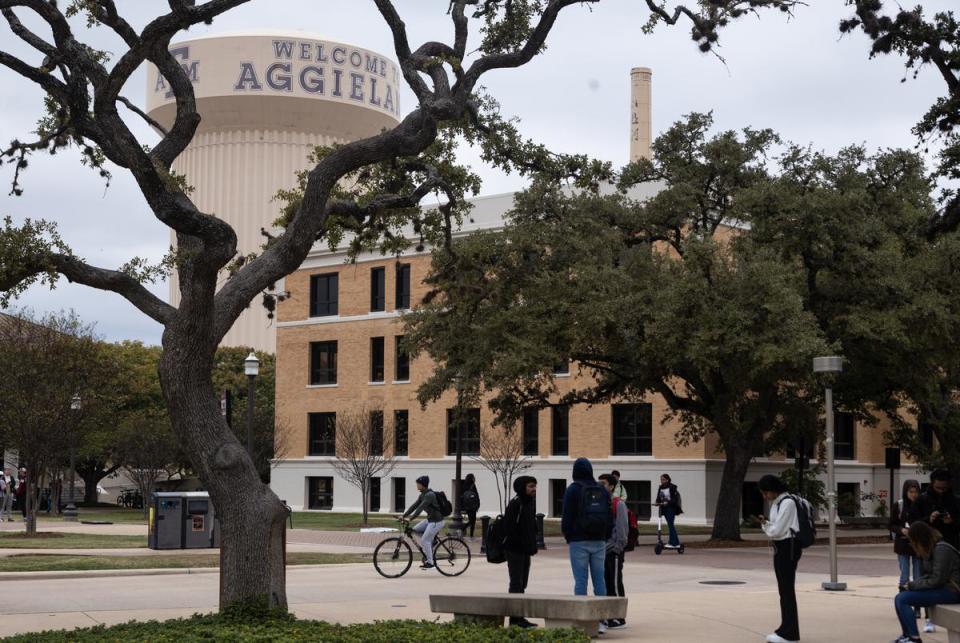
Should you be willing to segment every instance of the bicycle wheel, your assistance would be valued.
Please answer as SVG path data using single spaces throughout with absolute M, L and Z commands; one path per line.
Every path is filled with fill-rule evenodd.
M 373 561 L 376 571 L 386 578 L 396 578 L 405 574 L 412 565 L 413 557 L 410 545 L 402 538 L 394 537 L 385 539 L 376 547 L 373 557 Z
M 434 560 L 437 570 L 445 576 L 459 576 L 469 567 L 471 559 L 471 551 L 466 542 L 457 537 L 447 537 L 438 541 L 434 547 Z

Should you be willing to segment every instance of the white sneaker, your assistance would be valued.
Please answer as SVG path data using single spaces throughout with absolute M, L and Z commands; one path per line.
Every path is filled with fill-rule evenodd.
M 775 633 L 771 633 L 766 638 L 766 643 L 798 643 L 798 641 L 791 641 L 786 639 Z
M 604 621 L 599 622 L 598 631 L 601 635 L 607 631 L 607 627 Z
M 924 633 L 934 633 L 937 629 L 930 619 L 926 619 L 925 624 L 923 630 Z

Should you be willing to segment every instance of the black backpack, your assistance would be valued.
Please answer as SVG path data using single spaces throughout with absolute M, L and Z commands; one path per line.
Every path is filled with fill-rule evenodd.
M 777 506 L 779 511 L 781 503 L 788 498 L 794 501 L 797 511 L 797 516 L 799 527 L 799 531 L 794 533 L 794 537 L 797 544 L 803 549 L 807 548 L 814 544 L 816 537 L 816 529 L 813 517 L 813 507 L 807 500 L 799 496 L 793 495 L 789 495 L 779 502 Z
M 440 510 L 443 517 L 446 517 L 451 515 L 453 511 L 453 506 L 443 491 L 434 491 L 435 496 Z
M 476 491 L 471 489 L 464 492 L 462 496 L 462 504 L 465 510 L 473 512 L 478 510 L 480 506 L 480 502 L 479 497 Z
M 505 539 L 503 515 L 498 515 L 489 525 L 487 530 L 485 546 L 486 558 L 489 563 L 500 564 L 506 561 L 504 546 Z
M 581 484 L 581 489 L 579 512 L 579 521 L 581 529 L 586 537 L 591 540 L 606 540 L 611 522 L 611 516 L 612 508 L 610 495 L 602 486 L 596 483 L 586 484 Z

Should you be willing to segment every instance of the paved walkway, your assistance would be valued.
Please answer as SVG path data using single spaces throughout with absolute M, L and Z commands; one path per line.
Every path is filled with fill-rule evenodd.
M 751 550 L 691 550 L 688 554 L 655 556 L 650 550 L 633 552 L 624 569 L 629 598 L 628 629 L 607 632 L 603 639 L 616 641 L 741 643 L 760 640 L 778 624 L 778 604 L 769 551 Z M 0 603 L 0 636 L 46 628 L 67 628 L 124 622 L 131 619 L 167 619 L 216 609 L 218 574 L 174 575 L 16 581 Z M 503 592 L 507 582 L 505 565 L 490 565 L 476 557 L 469 570 L 460 578 L 445 578 L 434 572 L 414 569 L 400 580 L 382 579 L 369 564 L 291 568 L 288 573 L 288 597 L 292 610 L 301 617 L 348 623 L 394 618 L 435 618 L 428 608 L 429 593 Z M 818 588 L 825 576 L 826 550 L 815 547 L 804 554 L 798 581 L 802 634 L 805 643 L 890 641 L 899 633 L 892 607 L 896 561 L 886 547 L 847 547 L 842 549 L 841 570 L 851 589 L 843 593 L 827 593 Z M 560 548 L 534 559 L 529 592 L 567 594 L 573 590 L 568 563 Z M 946 643 L 945 632 L 924 636 L 925 642 Z M 711 580 L 737 581 L 742 585 L 714 586 L 701 584 Z

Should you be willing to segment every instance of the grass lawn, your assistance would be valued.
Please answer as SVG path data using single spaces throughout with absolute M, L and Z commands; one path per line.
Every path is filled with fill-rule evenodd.
M 80 521 L 106 521 L 115 523 L 130 524 L 141 524 L 146 525 L 147 521 L 142 509 L 108 508 L 103 506 L 95 508 L 86 508 L 82 507 L 78 509 Z M 38 519 L 44 520 L 44 514 L 38 514 Z M 51 517 L 55 520 L 59 517 Z
M 299 529 L 331 530 L 336 531 L 355 531 L 363 527 L 362 520 L 362 514 L 356 513 L 343 513 L 320 511 L 312 512 L 293 512 L 293 527 Z M 367 527 L 398 527 L 398 523 L 392 515 L 384 515 L 370 514 Z
M 166 568 L 210 568 L 219 566 L 219 556 L 215 554 L 163 554 L 147 556 L 80 556 L 53 554 L 25 554 L 0 558 L 0 572 L 70 571 L 85 570 L 149 569 Z M 370 562 L 371 557 L 353 554 L 335 554 L 304 552 L 292 552 L 287 555 L 288 565 L 309 565 Z
M 74 533 L 40 532 L 37 536 L 28 537 L 22 532 L 2 532 L 0 536 L 0 549 L 12 548 L 17 549 L 92 549 L 115 548 L 137 548 L 146 547 L 146 536 L 109 535 Z

